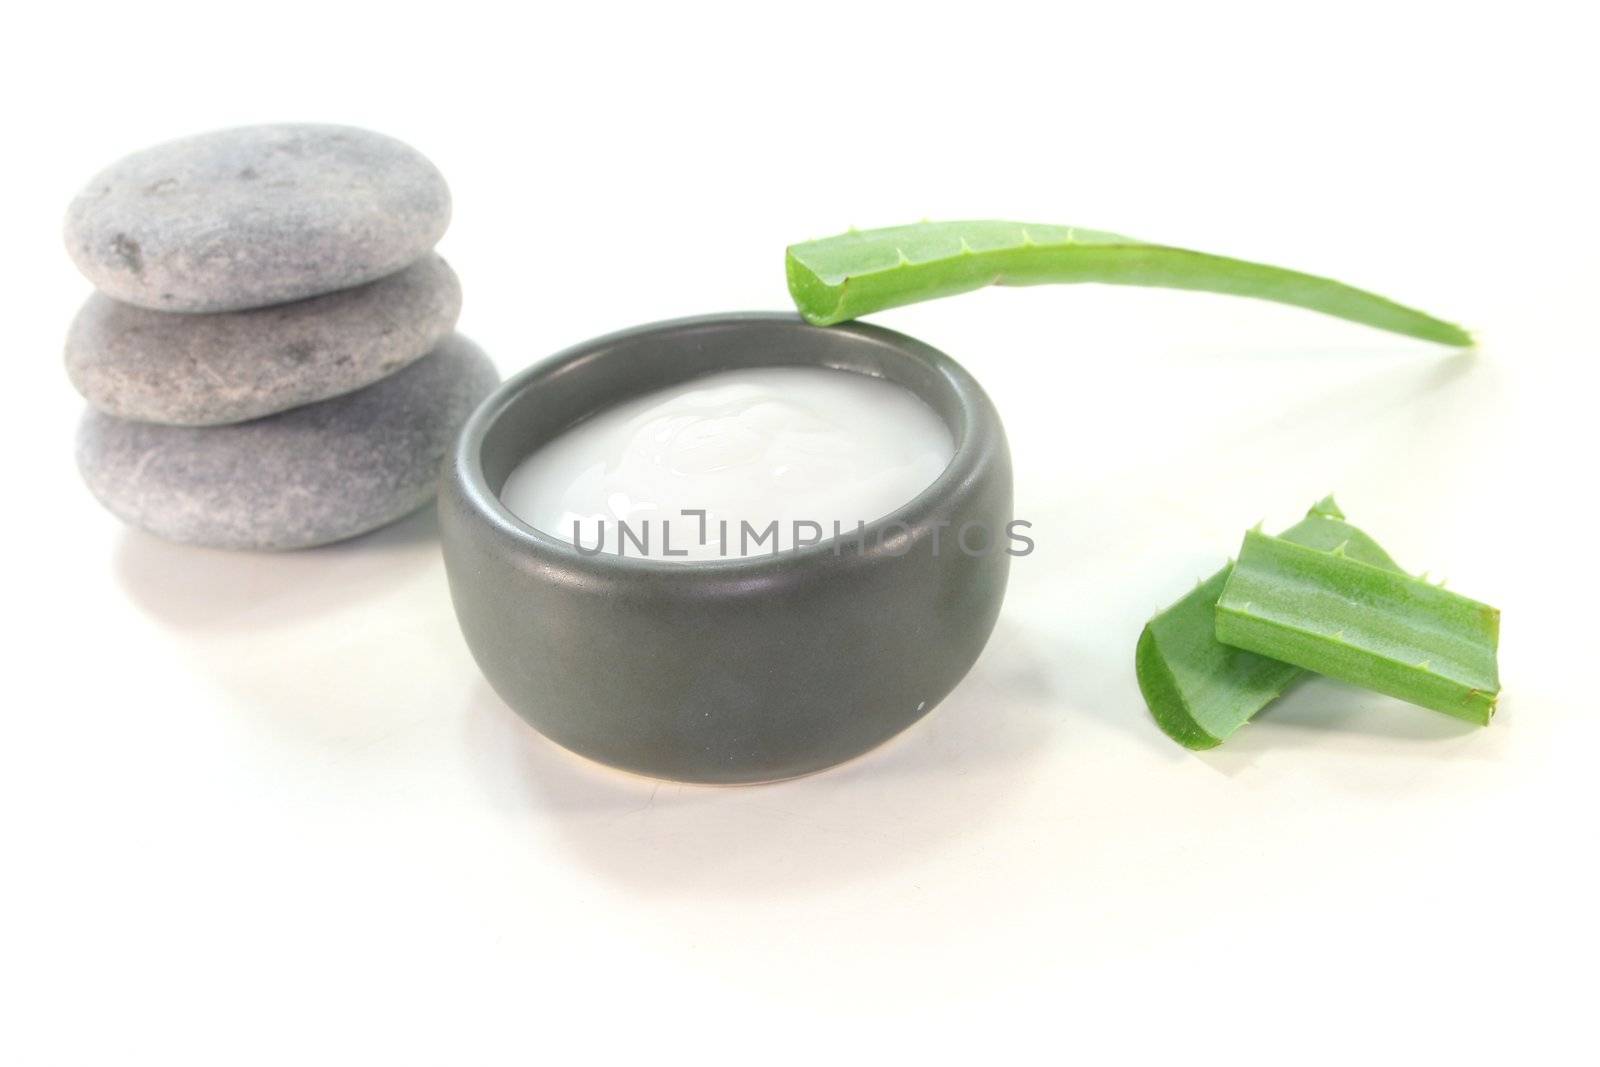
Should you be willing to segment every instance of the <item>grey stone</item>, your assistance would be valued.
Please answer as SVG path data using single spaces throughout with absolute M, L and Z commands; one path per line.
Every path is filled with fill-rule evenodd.
M 313 546 L 354 536 L 402 517 L 434 498 L 441 462 L 463 421 L 499 380 L 492 364 L 476 345 L 455 333 L 426 357 L 362 390 L 256 420 L 216 427 L 169 426 L 119 419 L 89 408 L 79 428 L 77 458 L 84 479 L 99 501 L 125 522 L 175 542 L 236 549 L 289 549 Z
M 152 311 L 95 294 L 83 305 L 68 334 L 65 365 L 75 387 L 96 409 L 125 419 L 195 426 L 245 421 L 349 392 L 378 380 L 427 354 L 453 329 L 461 307 L 461 289 L 454 273 L 440 257 L 431 254 L 407 269 L 366 285 L 292 303 L 244 311 L 199 315 Z
M 69 206 L 65 226 L 66 247 L 81 271 L 102 291 L 121 301 L 159 310 L 197 312 L 236 310 L 296 300 L 368 282 L 403 269 L 431 249 L 448 227 L 451 200 L 443 176 L 424 156 L 395 138 L 356 128 L 305 123 L 232 128 L 165 143 L 131 154 L 98 174 Z

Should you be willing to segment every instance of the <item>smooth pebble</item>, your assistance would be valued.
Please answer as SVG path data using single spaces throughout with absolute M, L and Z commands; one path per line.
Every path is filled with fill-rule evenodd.
M 75 387 L 96 409 L 124 419 L 195 426 L 245 421 L 353 391 L 377 381 L 429 353 L 454 327 L 461 308 L 461 288 L 453 271 L 438 255 L 429 255 L 411 267 L 364 286 L 268 308 L 203 315 L 153 311 L 94 294 L 81 309 L 68 334 L 65 366 Z
M 450 196 L 442 175 L 422 154 L 395 138 L 358 128 L 311 124 L 280 124 L 227 129 L 164 143 L 129 155 L 98 174 L 69 206 L 64 233 L 68 253 L 96 288 L 123 302 L 160 310 L 192 312 L 239 310 L 296 300 L 362 284 L 393 273 L 420 259 L 443 236 L 450 218 Z
M 128 523 L 175 542 L 233 549 L 295 549 L 336 541 L 385 525 L 428 503 L 434 496 L 441 462 L 463 421 L 499 380 L 491 361 L 475 344 L 455 333 L 424 358 L 373 385 L 345 395 L 253 421 L 214 427 L 168 426 L 125 420 L 89 408 L 79 428 L 77 458 L 85 482 L 104 506 Z

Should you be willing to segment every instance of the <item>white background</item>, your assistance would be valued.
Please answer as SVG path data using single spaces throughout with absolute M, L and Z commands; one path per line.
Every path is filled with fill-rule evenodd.
M 1597 906 L 1593 416 L 1597 256 L 1593 33 L 1570 4 L 1194 4 L 770 5 L 239 5 L 35 4 L 8 14 L 3 78 L 6 324 L 6 688 L 0 730 L 0 1059 L 10 1063 L 494 1063 L 622 1055 L 708 1060 L 975 1059 L 1027 1047 L 1030 1058 L 1551 1062 L 1591 1057 Z M 429 514 L 342 546 L 281 557 L 178 549 L 121 528 L 79 486 L 70 455 L 79 403 L 59 367 L 61 335 L 87 289 L 59 245 L 64 205 L 93 172 L 130 149 L 219 126 L 289 118 L 368 125 L 415 143 L 451 180 L 457 213 L 442 247 L 468 293 L 462 325 L 508 373 L 596 333 L 679 314 L 787 305 L 779 257 L 789 241 L 921 218 L 999 217 L 1101 228 L 1328 273 L 1475 326 L 1482 350 L 1465 355 L 1298 311 L 1219 297 L 1087 287 L 991 291 L 876 317 L 950 352 L 983 381 L 1004 415 L 1017 464 L 1017 514 L 1035 522 L 1039 551 L 1017 562 L 1000 627 L 970 678 L 922 724 L 847 767 L 783 785 L 715 790 L 642 780 L 594 766 L 543 741 L 487 690 L 455 629 Z M 1196 756 L 1166 740 L 1143 709 L 1130 662 L 1141 623 L 1231 553 L 1248 525 L 1284 526 L 1329 491 L 1405 565 L 1504 609 L 1502 711 L 1487 730 L 1329 683 L 1308 684 L 1216 752 Z

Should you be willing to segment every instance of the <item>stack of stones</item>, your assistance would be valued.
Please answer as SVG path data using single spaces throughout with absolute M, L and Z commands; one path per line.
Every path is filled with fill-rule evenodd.
M 68 375 L 90 405 L 78 434 L 78 464 L 93 494 L 121 520 L 173 541 L 224 548 L 293 549 L 344 539 L 392 522 L 431 501 L 442 458 L 465 418 L 498 380 L 483 351 L 453 331 L 460 310 L 461 288 L 449 265 L 431 251 L 450 222 L 450 194 L 441 173 L 415 149 L 386 136 L 353 128 L 295 123 L 227 130 L 163 144 L 131 155 L 101 172 L 71 204 L 64 229 L 69 254 L 97 288 L 71 326 L 66 348 Z

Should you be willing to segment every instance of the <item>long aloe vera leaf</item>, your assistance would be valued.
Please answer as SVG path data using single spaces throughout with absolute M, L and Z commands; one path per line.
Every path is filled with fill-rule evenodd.
M 1258 263 L 1146 242 L 1096 230 L 1000 221 L 929 222 L 849 233 L 790 246 L 785 257 L 789 290 L 802 315 L 814 325 L 829 325 L 881 310 L 997 285 L 1093 282 L 1206 291 L 1261 299 L 1297 306 L 1409 336 L 1453 346 L 1471 346 L 1472 338 L 1464 329 L 1378 295 L 1326 278 Z
M 1216 604 L 1216 637 L 1222 642 L 1483 725 L 1491 720 L 1500 688 L 1497 667 L 1499 610 L 1422 580 L 1337 552 L 1325 552 L 1253 531 L 1246 535 L 1240 554 Z
M 1135 666 L 1139 687 L 1158 725 L 1169 737 L 1194 750 L 1218 746 L 1306 673 L 1293 665 L 1222 644 L 1215 637 L 1216 604 L 1233 568 L 1231 562 L 1146 624 L 1136 645 Z M 1331 496 L 1311 508 L 1303 520 L 1283 532 L 1282 538 L 1325 552 L 1340 549 L 1353 558 L 1398 571 L 1398 565 L 1367 535 L 1346 521 Z

